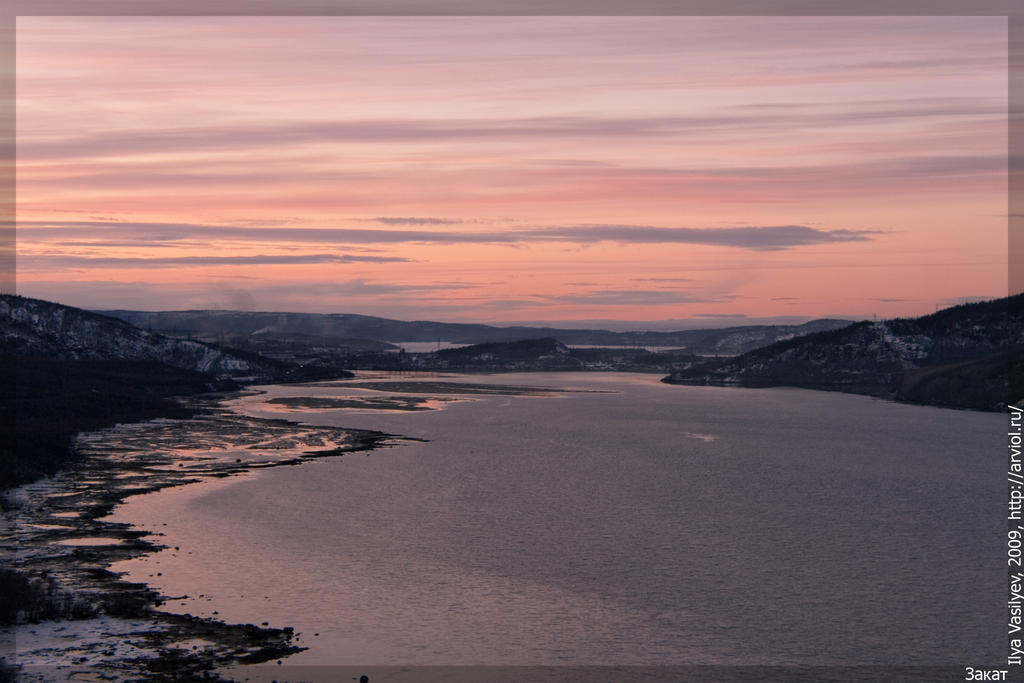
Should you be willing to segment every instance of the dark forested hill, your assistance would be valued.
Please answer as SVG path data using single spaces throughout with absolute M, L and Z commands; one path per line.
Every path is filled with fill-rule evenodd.
M 171 397 L 237 388 L 239 382 L 348 377 L 351 373 L 328 367 L 302 367 L 247 352 L 190 340 L 174 339 L 139 329 L 117 319 L 50 302 L 9 295 L 0 295 L 0 394 L 3 401 L 0 423 L 0 489 L 55 472 L 74 458 L 74 437 L 78 432 L 98 429 L 118 423 L 190 415 L 190 411 Z
M 653 352 L 640 348 L 571 348 L 552 338 L 542 338 L 507 342 L 495 342 L 447 349 L 429 353 L 401 355 L 402 369 L 502 372 L 527 371 L 604 370 L 665 373 L 698 362 L 703 359 L 681 352 Z
M 1020 348 L 1024 342 L 1024 295 L 952 307 L 918 318 L 856 323 L 846 327 L 779 342 L 731 359 L 709 361 L 665 377 L 667 383 L 755 386 L 786 386 L 849 391 L 931 404 L 991 410 L 1022 399 L 1020 381 L 1011 381 L 1011 365 L 1020 370 Z

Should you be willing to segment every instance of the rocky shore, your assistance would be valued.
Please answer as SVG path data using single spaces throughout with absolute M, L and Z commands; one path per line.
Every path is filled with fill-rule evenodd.
M 285 420 L 268 420 L 237 415 L 221 407 L 222 395 L 191 400 L 197 415 L 189 419 L 159 419 L 80 435 L 76 445 L 83 456 L 71 470 L 4 492 L 0 551 L 6 559 L 0 574 L 0 652 L 5 653 L 0 681 L 17 671 L 17 680 L 219 680 L 213 670 L 226 664 L 270 662 L 301 650 L 301 636 L 285 625 L 228 624 L 215 620 L 160 611 L 161 605 L 178 596 L 161 595 L 144 584 L 129 582 L 107 568 L 114 562 L 138 557 L 166 548 L 144 531 L 103 519 L 128 497 L 213 478 L 231 477 L 261 468 L 300 464 L 309 460 L 374 449 L 396 442 L 400 437 L 371 431 L 301 425 Z

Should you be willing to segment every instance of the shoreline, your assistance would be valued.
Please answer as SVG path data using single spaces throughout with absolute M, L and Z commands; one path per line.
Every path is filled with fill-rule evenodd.
M 57 680 L 87 673 L 109 680 L 160 679 L 173 671 L 178 680 L 222 680 L 214 672 L 225 665 L 268 662 L 301 651 L 291 627 L 226 623 L 219 620 L 160 611 L 161 605 L 176 596 L 164 596 L 145 584 L 129 582 L 107 568 L 115 562 L 139 557 L 167 548 L 149 533 L 122 522 L 104 521 L 111 511 L 130 497 L 217 478 L 233 477 L 263 468 L 290 465 L 393 445 L 404 437 L 368 430 L 304 425 L 287 420 L 244 417 L 225 408 L 222 403 L 245 393 L 192 396 L 186 405 L 197 410 L 193 418 L 178 420 L 161 418 L 80 434 L 75 442 L 83 457 L 65 472 L 2 492 L 3 520 L 0 548 L 12 561 L 5 563 L 3 579 L 20 594 L 21 622 L 0 627 L 0 641 L 8 656 L 3 664 L 17 672 L 18 680 Z

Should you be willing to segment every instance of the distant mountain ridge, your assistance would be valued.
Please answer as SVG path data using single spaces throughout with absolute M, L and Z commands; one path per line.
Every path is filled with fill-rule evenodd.
M 98 360 L 153 361 L 184 370 L 208 374 L 216 378 L 270 379 L 281 376 L 285 369 L 283 364 L 251 354 L 224 349 L 202 342 L 170 338 L 137 328 L 119 319 L 54 303 L 12 295 L 0 295 L 0 342 L 7 353 L 64 360 Z
M 502 327 L 479 324 L 448 323 L 425 321 L 403 321 L 353 314 L 278 313 L 232 311 L 174 311 L 156 312 L 112 310 L 100 313 L 121 319 L 138 327 L 176 336 L 188 335 L 200 339 L 222 339 L 231 345 L 256 348 L 268 339 L 288 340 L 302 334 L 311 343 L 342 346 L 365 340 L 394 343 L 443 341 L 461 344 L 477 344 L 495 342 L 511 342 L 541 338 L 553 338 L 566 345 L 672 347 L 685 349 L 689 353 L 707 355 L 734 355 L 778 341 L 805 334 L 844 327 L 852 321 L 827 319 L 816 320 L 800 325 L 765 325 L 670 332 L 614 332 L 606 330 L 565 329 L 520 326 Z
M 727 360 L 710 361 L 673 373 L 664 379 L 667 383 L 754 386 L 787 386 L 848 391 L 932 404 L 992 410 L 1022 400 L 1019 372 L 1024 335 L 1024 294 L 987 302 L 960 305 L 918 318 L 856 323 L 840 329 L 821 332 L 772 344 Z

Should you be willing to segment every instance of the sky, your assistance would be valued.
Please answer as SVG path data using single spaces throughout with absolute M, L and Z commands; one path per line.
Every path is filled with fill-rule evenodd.
M 18 17 L 17 25 L 17 292 L 92 309 L 299 311 L 490 323 L 672 320 L 710 326 L 764 320 L 922 315 L 952 303 L 1007 295 L 1007 26 L 1005 17 Z

